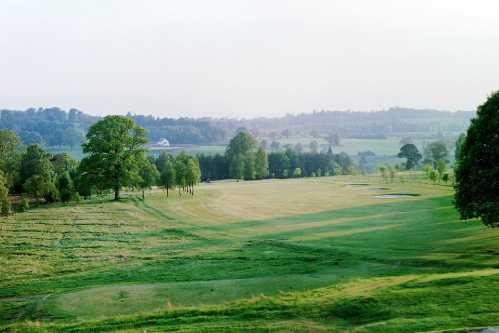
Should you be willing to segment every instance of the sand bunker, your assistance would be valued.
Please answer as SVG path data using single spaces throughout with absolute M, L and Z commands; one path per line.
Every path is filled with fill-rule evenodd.
M 394 193 L 390 194 L 385 194 L 377 195 L 373 196 L 376 198 L 387 199 L 392 199 L 410 197 L 414 197 L 419 196 L 419 194 L 409 193 Z

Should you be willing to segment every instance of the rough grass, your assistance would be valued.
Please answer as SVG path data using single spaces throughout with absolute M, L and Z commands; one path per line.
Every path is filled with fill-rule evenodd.
M 0 221 L 0 331 L 35 332 L 96 332 L 101 331 L 134 332 L 184 331 L 189 332 L 253 332 L 319 332 L 323 331 L 398 332 L 461 330 L 499 325 L 499 234 L 497 230 L 486 229 L 477 221 L 461 222 L 453 209 L 450 187 L 382 181 L 375 177 L 333 177 L 329 178 L 244 182 L 221 182 L 201 186 L 195 197 L 173 195 L 169 198 L 160 190 L 151 191 L 145 202 L 132 197 L 121 202 L 94 201 L 77 205 L 55 205 L 4 218 Z M 419 193 L 418 197 L 376 200 L 375 195 L 389 192 Z

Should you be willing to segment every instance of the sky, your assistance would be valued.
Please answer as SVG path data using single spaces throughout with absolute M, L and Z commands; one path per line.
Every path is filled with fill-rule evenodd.
M 315 110 L 378 110 L 396 106 L 450 110 L 474 110 L 493 91 L 499 89 L 499 0 L 420 0 L 416 1 L 384 0 L 301 0 L 134 0 L 1 0 L 0 5 L 0 109 L 58 106 L 65 109 L 76 108 L 94 115 L 135 113 L 166 117 L 221 117 L 246 118 L 311 112 Z

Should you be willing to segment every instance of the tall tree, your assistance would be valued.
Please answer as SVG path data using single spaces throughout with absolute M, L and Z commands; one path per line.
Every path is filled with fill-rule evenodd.
M 229 173 L 231 177 L 237 180 L 239 180 L 243 179 L 244 175 L 245 165 L 245 159 L 243 155 L 241 154 L 237 154 L 233 156 L 229 164 Z
M 255 154 L 251 152 L 245 156 L 244 163 L 244 179 L 247 180 L 254 180 L 256 176 L 255 165 Z
M 145 130 L 134 123 L 132 119 L 122 116 L 108 116 L 91 126 L 87 134 L 87 142 L 83 145 L 83 151 L 88 155 L 81 161 L 85 168 L 84 172 L 95 176 L 88 179 L 99 182 L 99 187 L 103 189 L 112 189 L 114 192 L 114 199 L 119 201 L 121 188 L 125 186 L 136 186 L 140 181 L 139 168 L 142 164 L 145 158 L 145 151 L 143 146 L 147 141 Z
M 145 159 L 143 163 L 140 165 L 140 169 L 139 174 L 141 178 L 138 185 L 142 192 L 142 200 L 145 200 L 145 189 L 150 189 L 156 182 L 159 177 L 159 173 L 154 163 L 149 159 Z
M 418 149 L 414 144 L 410 143 L 408 143 L 401 147 L 399 152 L 397 156 L 400 158 L 406 158 L 406 163 L 405 165 L 407 170 L 413 169 L 419 162 L 421 160 L 422 156 Z
M 175 159 L 175 165 L 174 163 L 175 173 L 175 178 L 176 176 L 175 182 L 178 188 L 179 194 L 180 196 L 181 194 L 181 190 L 184 190 L 187 185 L 187 162 L 189 158 L 189 156 L 183 152 L 182 153 L 178 155 Z
M 188 188 L 189 186 L 189 191 L 191 195 L 194 195 L 194 186 L 199 183 L 201 175 L 199 164 L 196 158 L 190 157 L 187 162 L 186 167 L 186 181 Z
M 8 130 L 0 130 L 0 169 L 3 173 L 6 181 L 7 188 L 12 187 L 16 181 L 18 177 L 19 169 L 19 165 L 21 157 L 21 142 L 19 138 L 15 132 Z
M 252 161 L 254 163 L 254 159 L 249 158 L 248 156 L 255 153 L 256 142 L 249 132 L 245 131 L 241 131 L 233 138 L 231 140 L 226 150 L 226 157 L 229 163 L 229 170 L 237 172 L 231 172 L 231 177 L 237 179 L 241 179 L 244 175 L 244 171 L 246 168 L 246 164 Z M 238 172 L 241 163 L 242 163 L 243 175 Z M 248 169 L 252 168 L 248 165 Z M 254 171 L 254 164 L 253 168 Z
M 486 226 L 499 227 L 499 91 L 491 95 L 484 104 L 478 107 L 477 117 L 472 120 L 463 143 L 460 149 L 455 178 L 455 204 L 462 219 L 480 218 Z
M 263 148 L 258 149 L 258 150 L 256 154 L 255 163 L 255 168 L 256 178 L 258 179 L 262 179 L 268 177 L 268 159 L 267 154 Z
M 424 153 L 426 161 L 432 163 L 433 167 L 436 168 L 438 160 L 442 160 L 447 161 L 448 155 L 448 151 L 445 142 L 441 141 L 436 141 L 427 145 L 424 150 Z
M 160 184 L 165 188 L 167 193 L 167 198 L 169 195 L 169 190 L 173 188 L 174 188 L 176 179 L 175 167 L 174 162 L 172 158 L 168 158 L 164 161 L 165 162 L 160 164 Z

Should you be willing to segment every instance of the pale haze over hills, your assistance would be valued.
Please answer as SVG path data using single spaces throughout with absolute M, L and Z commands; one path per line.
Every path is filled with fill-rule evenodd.
M 495 1 L 359 1 L 228 1 L 145 1 L 109 0 L 65 1 L 61 0 L 39 1 L 4 0 L 0 5 L 0 106 L 12 110 L 56 105 L 67 109 L 76 107 L 94 115 L 129 112 L 159 116 L 221 117 L 246 118 L 292 114 L 317 110 L 378 110 L 397 105 L 448 110 L 474 110 L 499 83 L 499 3 Z

